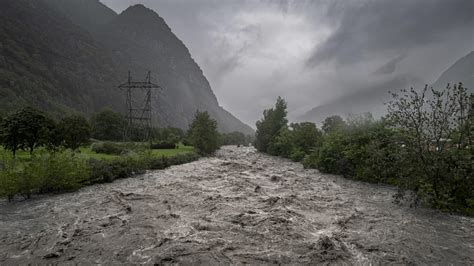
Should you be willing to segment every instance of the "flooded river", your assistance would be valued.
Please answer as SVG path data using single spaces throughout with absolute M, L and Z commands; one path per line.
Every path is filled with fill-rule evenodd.
M 392 203 L 393 188 L 351 181 L 335 176 L 321 174 L 315 170 L 304 170 L 300 164 L 258 153 L 252 147 L 223 147 L 217 156 L 159 171 L 151 171 L 143 175 L 106 184 L 91 186 L 74 193 L 41 197 L 32 200 L 9 203 L 0 200 L 0 264 L 35 263 L 78 263 L 127 264 L 131 263 L 186 264 L 308 264 L 312 263 L 339 264 L 344 262 L 354 264 L 379 263 L 412 264 L 474 264 L 474 219 L 440 213 L 433 210 L 396 205 Z

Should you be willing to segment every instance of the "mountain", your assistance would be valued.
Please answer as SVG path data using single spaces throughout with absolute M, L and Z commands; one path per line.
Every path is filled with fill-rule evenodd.
M 254 131 L 248 127 L 244 127 L 236 118 L 219 106 L 217 99 L 202 71 L 196 62 L 192 58 L 189 51 L 183 43 L 174 35 L 169 27 L 161 17 L 153 11 L 141 5 L 135 5 L 127 9 L 103 27 L 99 38 L 115 55 L 120 65 L 133 66 L 132 73 L 145 73 L 149 70 L 156 75 L 158 84 L 163 88 L 154 100 L 157 111 L 155 115 L 163 123 L 183 128 L 187 127 L 192 120 L 196 110 L 207 110 L 213 118 L 217 119 L 221 131 L 242 131 L 249 134 Z
M 327 117 L 333 115 L 338 115 L 345 117 L 351 114 L 358 114 L 366 112 L 371 112 L 375 117 L 386 114 L 386 107 L 384 104 L 391 100 L 390 91 L 397 91 L 403 88 L 418 87 L 422 85 L 420 81 L 413 77 L 406 75 L 400 75 L 395 78 L 387 80 L 381 83 L 370 84 L 367 89 L 357 90 L 357 92 L 345 95 L 332 101 L 314 108 L 297 118 L 296 121 L 310 121 L 318 123 L 322 122 Z M 474 92 L 474 51 L 457 60 L 451 67 L 444 71 L 441 75 L 432 85 L 432 88 L 441 89 L 447 86 L 447 84 L 455 84 L 462 82 L 469 91 Z M 393 60 L 382 68 L 392 68 Z M 400 57 L 394 60 L 400 60 L 404 58 Z M 382 72 L 380 69 L 378 72 Z
M 474 51 L 470 52 L 470 53 L 456 61 L 453 65 L 443 72 L 433 85 L 433 87 L 438 89 L 443 88 L 448 84 L 456 84 L 460 82 L 467 88 L 472 92 L 474 92 Z
M 334 115 L 338 115 L 342 117 L 346 117 L 352 114 L 359 114 L 367 112 L 371 113 L 376 117 L 384 115 L 386 112 L 386 108 L 385 104 L 391 100 L 391 91 L 395 92 L 400 89 L 409 87 L 411 84 L 420 82 L 417 79 L 408 75 L 399 75 L 399 76 L 369 85 L 365 88 L 354 90 L 354 93 L 349 93 L 341 97 L 322 105 L 316 107 L 312 109 L 296 119 L 296 121 L 309 121 L 317 123 L 321 123 L 325 118 Z
M 98 0 L 42 0 L 47 4 L 58 12 L 62 14 L 69 19 L 75 24 L 89 30 L 93 31 L 99 26 L 108 23 L 118 15 L 114 11 L 103 4 Z
M 153 11 L 141 5 L 134 5 L 118 15 L 97 0 L 1 0 L 0 5 L 0 96 L 0 110 L 11 110 L 22 105 L 32 105 L 59 115 L 65 113 L 77 111 L 88 115 L 105 107 L 109 107 L 120 112 L 125 112 L 125 93 L 116 87 L 127 80 L 128 70 L 136 81 L 144 79 L 149 69 L 152 73 L 153 82 L 158 83 L 163 89 L 153 92 L 152 100 L 154 124 L 162 127 L 169 126 L 187 128 L 197 110 L 206 110 L 218 123 L 221 132 L 239 131 L 250 135 L 254 131 L 221 107 L 201 69 L 193 59 L 185 45 L 176 37 L 163 19 Z
M 89 114 L 106 106 L 119 110 L 124 99 L 115 88 L 120 81 L 117 71 L 117 65 L 113 62 L 110 52 L 87 32 L 39 1 L 23 0 L 1 0 L 0 6 L 0 111 L 9 111 L 25 105 L 32 105 L 51 112 L 57 115 L 77 111 Z

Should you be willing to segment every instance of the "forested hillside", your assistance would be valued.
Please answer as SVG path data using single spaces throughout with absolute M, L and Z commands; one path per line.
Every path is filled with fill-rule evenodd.
M 161 84 L 162 90 L 154 92 L 153 103 L 154 115 L 154 123 L 159 126 L 170 126 L 187 128 L 197 110 L 205 110 L 218 121 L 219 129 L 224 132 L 239 131 L 252 134 L 252 129 L 241 122 L 220 106 L 209 84 L 202 71 L 194 61 L 185 45 L 175 36 L 162 18 L 157 14 L 141 5 L 131 7 L 119 15 L 96 0 L 67 1 L 47 0 L 36 1 L 28 0 L 5 0 L 0 3 L 0 34 L 1 38 L 0 45 L 0 107 L 1 111 L 8 111 L 22 105 L 31 105 L 58 115 L 65 113 L 78 111 L 87 114 L 108 107 L 120 112 L 124 112 L 124 92 L 117 89 L 117 85 L 125 81 L 129 69 L 136 80 L 145 78 L 147 70 L 151 71 L 155 82 Z

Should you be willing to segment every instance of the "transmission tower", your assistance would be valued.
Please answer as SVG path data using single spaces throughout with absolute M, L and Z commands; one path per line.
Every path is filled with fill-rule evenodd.
M 159 89 L 160 86 L 151 82 L 151 73 L 149 70 L 145 81 L 133 81 L 129 70 L 128 75 L 128 81 L 118 86 L 120 89 L 124 89 L 126 92 L 126 104 L 127 112 L 126 116 L 127 124 L 124 133 L 124 140 L 131 140 L 133 135 L 141 141 L 149 141 L 151 144 L 152 138 L 152 112 L 151 97 L 152 89 Z M 137 103 L 135 98 L 139 98 Z

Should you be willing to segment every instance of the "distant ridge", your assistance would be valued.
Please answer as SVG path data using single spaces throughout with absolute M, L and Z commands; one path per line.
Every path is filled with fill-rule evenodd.
M 443 72 L 433 85 L 433 87 L 440 88 L 445 87 L 448 83 L 452 84 L 462 82 L 464 86 L 474 93 L 474 51 L 470 52 L 470 53 L 456 61 L 453 65 Z
M 327 117 L 333 115 L 338 115 L 345 117 L 350 114 L 357 114 L 367 112 L 372 112 L 376 117 L 385 114 L 386 110 L 385 103 L 392 99 L 388 91 L 398 91 L 399 89 L 412 87 L 416 84 L 422 84 L 422 82 L 413 77 L 405 75 L 388 80 L 383 83 L 369 85 L 367 89 L 362 90 L 358 90 L 354 93 L 345 95 L 328 103 L 315 107 L 296 119 L 296 121 L 310 121 L 318 123 L 322 122 Z M 432 85 L 435 89 L 441 89 L 447 86 L 448 83 L 451 84 L 462 82 L 465 87 L 474 93 L 474 50 L 458 60 L 444 72 L 440 76 Z

